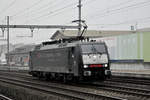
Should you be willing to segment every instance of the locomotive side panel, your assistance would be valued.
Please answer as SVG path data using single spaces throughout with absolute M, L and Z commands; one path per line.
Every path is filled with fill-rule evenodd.
M 31 62 L 31 71 L 37 71 L 48 72 L 63 73 L 71 73 L 71 65 L 68 63 L 70 63 L 68 58 L 70 57 L 69 50 L 69 48 L 61 48 L 57 49 L 52 49 L 37 51 L 31 52 L 32 59 Z
M 81 69 L 80 71 L 81 67 L 81 63 L 82 61 L 81 56 L 81 52 L 79 48 L 79 46 L 76 46 L 71 48 L 72 56 L 72 60 L 69 61 L 72 62 L 72 67 L 74 75 L 75 76 L 80 76 L 81 74 L 80 75 L 81 71 L 80 73 Z

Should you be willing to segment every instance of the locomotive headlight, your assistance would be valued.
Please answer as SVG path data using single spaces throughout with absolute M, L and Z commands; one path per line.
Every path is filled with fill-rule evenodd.
M 88 68 L 88 65 L 84 65 L 84 68 Z
M 98 57 L 95 55 L 93 55 L 93 58 L 96 59 Z
M 103 65 L 106 67 L 108 67 L 108 64 Z

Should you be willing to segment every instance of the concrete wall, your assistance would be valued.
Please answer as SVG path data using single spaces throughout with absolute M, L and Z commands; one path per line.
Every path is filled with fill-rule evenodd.
M 100 38 L 95 40 L 101 41 L 105 41 L 108 47 L 108 50 L 110 55 L 110 59 L 115 60 L 131 59 L 143 59 L 143 57 L 141 56 L 137 56 L 140 55 L 138 51 L 139 48 L 137 47 L 140 47 L 138 42 L 138 34 L 135 33 L 135 34 L 122 35 L 110 37 Z
M 122 63 L 117 62 L 119 63 L 111 63 L 111 67 L 110 67 L 112 71 L 121 72 L 127 73 L 131 73 L 146 74 L 150 74 L 150 63 L 136 62 L 131 62 L 133 63 L 129 62 L 131 63 L 124 62 L 126 63 L 120 62 Z
M 117 55 L 117 59 L 139 59 L 141 58 L 138 58 L 137 47 L 138 47 L 137 38 L 137 34 L 130 34 L 128 35 L 121 35 L 116 37 L 117 39 L 117 43 L 116 48 L 118 52 Z
M 144 62 L 150 62 L 150 32 L 143 32 L 143 52 Z
M 150 62 L 150 45 L 149 47 L 150 39 L 150 32 L 138 32 L 134 34 L 132 34 L 122 35 L 110 37 L 100 38 L 95 39 L 98 41 L 105 41 L 108 47 L 108 50 L 110 55 L 110 59 L 115 60 L 134 60 L 132 59 L 139 60 L 144 60 L 144 62 Z

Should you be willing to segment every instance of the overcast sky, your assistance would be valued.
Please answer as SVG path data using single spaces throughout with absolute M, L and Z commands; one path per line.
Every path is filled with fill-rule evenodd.
M 89 28 L 89 30 L 93 29 L 94 30 L 129 30 L 131 25 L 136 26 L 138 27 L 136 28 L 141 28 L 150 27 L 150 0 L 82 0 L 82 19 L 86 20 L 86 22 Z M 78 4 L 78 0 L 0 0 L 0 24 L 6 24 L 6 16 L 10 16 L 10 24 L 35 24 L 40 25 L 38 24 L 57 25 L 77 25 L 71 23 L 72 20 L 76 20 L 78 17 L 78 10 L 77 6 Z M 23 36 L 21 35 L 29 36 L 30 34 L 30 30 L 28 29 L 10 29 L 10 42 L 14 44 L 19 43 L 33 43 L 37 42 L 38 43 L 49 39 L 52 34 L 56 31 L 56 29 L 50 30 L 52 29 L 46 30 L 34 30 L 34 37 L 32 38 L 26 38 L 28 37 L 21 38 L 15 37 L 18 36 Z M 7 43 L 4 41 L 0 41 L 0 44 Z M 4 38 L 6 38 L 6 30 L 5 32 L 5 36 Z M 1 36 L 2 32 L 0 32 Z M 0 37 L 1 40 L 2 38 L 3 37 Z

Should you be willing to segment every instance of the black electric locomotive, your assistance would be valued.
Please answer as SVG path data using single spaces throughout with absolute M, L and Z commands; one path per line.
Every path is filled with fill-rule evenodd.
M 110 66 L 109 65 L 109 56 L 106 44 L 103 42 L 89 41 L 85 39 L 74 41 L 70 39 L 67 40 L 63 39 L 63 40 L 47 42 L 44 42 L 40 45 L 36 46 L 35 50 L 31 52 L 30 53 L 30 65 L 29 63 L 30 69 L 30 74 L 33 76 L 42 78 L 40 77 L 43 77 L 49 79 L 59 79 L 64 81 L 69 80 L 86 80 L 90 81 L 95 80 L 104 80 L 109 77 L 111 76 Z

